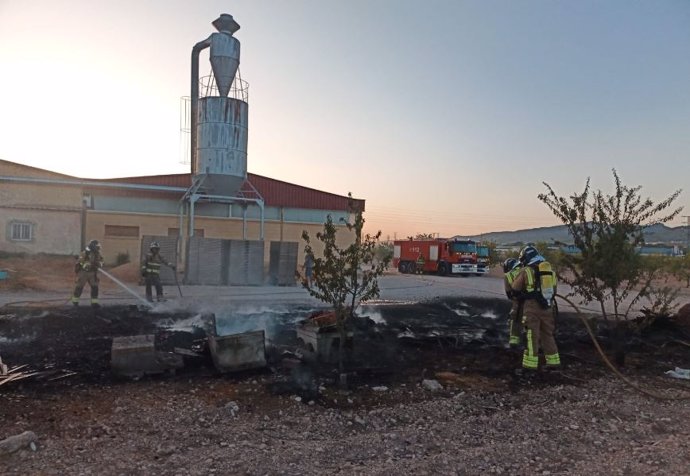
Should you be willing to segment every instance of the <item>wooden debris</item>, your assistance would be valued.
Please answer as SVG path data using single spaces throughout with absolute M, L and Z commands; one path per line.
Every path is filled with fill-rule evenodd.
M 203 355 L 197 352 L 195 352 L 191 350 L 183 348 L 176 347 L 173 349 L 173 353 L 186 356 L 195 357 L 203 357 Z
M 40 378 L 45 377 L 52 377 L 47 380 L 51 381 L 75 375 L 78 373 L 67 370 L 53 370 L 33 371 L 29 370 L 19 371 L 29 366 L 26 364 L 16 366 L 10 369 L 0 360 L 0 382 L 0 386 L 12 382 L 31 377 L 36 377 Z M 63 372 L 62 375 L 55 376 L 58 372 Z

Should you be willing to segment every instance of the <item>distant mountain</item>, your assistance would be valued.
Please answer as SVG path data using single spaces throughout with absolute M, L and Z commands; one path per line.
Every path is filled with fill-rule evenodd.
M 479 241 L 485 241 L 494 242 L 500 245 L 518 244 L 532 242 L 532 243 L 543 242 L 551 243 L 557 241 L 569 244 L 573 241 L 565 226 L 561 225 L 557 226 L 545 227 L 512 231 L 504 231 L 487 233 L 469 238 Z M 644 232 L 645 239 L 647 243 L 660 243 L 685 245 L 688 237 L 688 226 L 668 227 L 663 224 L 647 227 Z

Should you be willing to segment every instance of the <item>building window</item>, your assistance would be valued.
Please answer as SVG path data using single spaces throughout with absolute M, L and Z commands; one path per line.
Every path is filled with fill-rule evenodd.
M 176 228 L 168 228 L 168 236 L 175 236 L 175 237 L 179 236 L 179 228 L 175 227 Z M 204 229 L 194 229 L 194 235 L 198 237 L 204 237 Z
M 10 225 L 10 239 L 13 241 L 33 241 L 33 224 L 29 222 L 12 222 Z
M 109 225 L 105 225 L 105 237 L 131 238 L 139 238 L 139 226 Z

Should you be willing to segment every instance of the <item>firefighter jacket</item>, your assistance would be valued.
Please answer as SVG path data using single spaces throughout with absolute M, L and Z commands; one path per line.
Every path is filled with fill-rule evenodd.
M 519 271 L 517 275 L 514 279 L 511 285 L 512 290 L 515 292 L 519 299 L 524 300 L 524 314 L 534 314 L 538 315 L 545 314 L 551 315 L 552 311 L 542 306 L 540 296 L 541 295 L 539 282 L 537 284 L 537 276 L 532 266 L 523 266 Z M 555 295 L 556 291 L 556 285 L 554 280 L 553 288 L 549 294 Z
M 163 264 L 170 267 L 174 266 L 158 253 L 148 253 L 145 257 L 144 261 L 142 265 L 141 270 L 143 276 L 150 275 L 159 275 L 161 265 Z
M 84 250 L 79 256 L 75 265 L 75 273 L 78 273 L 82 271 L 89 272 L 93 271 L 96 272 L 98 268 L 103 268 L 103 258 L 99 251 Z
M 516 266 L 511 270 L 504 274 L 504 287 L 506 294 L 509 299 L 517 299 L 517 294 L 512 290 L 512 284 L 522 268 L 521 266 Z

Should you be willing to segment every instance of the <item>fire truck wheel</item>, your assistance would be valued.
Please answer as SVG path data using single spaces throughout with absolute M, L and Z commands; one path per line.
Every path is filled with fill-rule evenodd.
M 448 274 L 448 269 L 446 263 L 440 263 L 438 267 L 438 273 L 439 275 L 444 276 Z
M 400 262 L 398 267 L 398 271 L 403 274 L 406 274 L 408 271 L 407 262 Z

